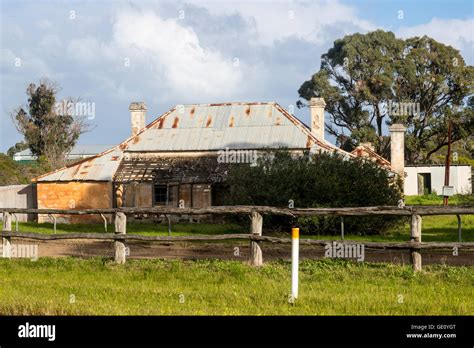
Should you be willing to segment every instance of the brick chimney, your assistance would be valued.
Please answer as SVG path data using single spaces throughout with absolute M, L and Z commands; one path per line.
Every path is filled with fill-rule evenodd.
M 398 174 L 403 180 L 404 177 L 404 162 L 405 164 L 404 151 L 405 150 L 404 141 L 406 127 L 401 124 L 394 124 L 389 127 L 391 142 L 391 164 L 392 170 Z
M 132 102 L 129 107 L 129 109 L 131 116 L 132 136 L 135 136 L 139 131 L 145 127 L 145 121 L 147 108 L 144 102 Z
M 326 104 L 323 98 L 311 98 L 310 102 L 311 126 L 311 133 L 318 139 L 324 141 L 324 109 Z

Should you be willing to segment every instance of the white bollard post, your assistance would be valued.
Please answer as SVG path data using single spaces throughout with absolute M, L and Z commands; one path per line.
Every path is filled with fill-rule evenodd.
M 298 295 L 298 277 L 299 255 L 299 228 L 292 228 L 292 288 L 291 292 L 292 298 L 293 300 L 297 299 Z

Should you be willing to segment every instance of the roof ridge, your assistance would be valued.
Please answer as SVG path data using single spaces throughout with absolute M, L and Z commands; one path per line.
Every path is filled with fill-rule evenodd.
M 255 101 L 247 102 L 241 101 L 237 102 L 233 101 L 235 102 L 230 102 L 210 103 L 200 103 L 182 104 L 178 104 L 174 107 L 183 106 L 218 106 L 237 105 L 271 105 L 278 104 L 274 101 L 269 101 L 265 102 Z

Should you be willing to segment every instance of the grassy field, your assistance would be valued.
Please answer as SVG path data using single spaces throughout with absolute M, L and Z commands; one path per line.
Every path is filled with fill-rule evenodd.
M 288 302 L 290 286 L 290 264 L 286 262 L 271 262 L 258 269 L 244 263 L 233 261 L 206 260 L 196 261 L 130 260 L 124 265 L 117 265 L 106 259 L 41 258 L 37 261 L 0 259 L 0 315 L 152 315 L 394 315 L 474 315 L 474 267 L 427 266 L 422 273 L 414 274 L 409 266 L 357 263 L 339 260 L 303 261 L 300 266 L 300 297 L 294 305 Z
M 172 224 L 172 236 L 178 236 L 196 234 L 204 234 L 209 235 L 233 233 L 240 233 L 244 231 L 239 225 L 233 224 L 186 223 Z M 127 222 L 127 233 L 131 233 L 143 235 L 159 235 L 168 236 L 168 225 L 149 222 Z M 105 232 L 103 224 L 59 224 L 58 222 L 56 233 L 86 232 L 93 233 L 98 233 Z M 54 233 L 53 223 L 42 223 L 28 222 L 26 223 L 19 223 L 19 230 L 23 232 L 34 232 L 48 234 Z M 107 229 L 108 232 L 114 232 L 114 224 L 108 224 Z
M 92 258 L 86 259 L 63 257 L 59 258 L 44 258 L 34 261 L 24 259 L 0 260 L 0 315 L 223 315 L 474 315 L 474 267 L 424 266 L 422 272 L 414 274 L 410 265 L 375 264 L 326 259 L 302 261 L 300 267 L 300 297 L 294 305 L 288 302 L 290 286 L 290 263 L 283 261 L 267 262 L 258 269 L 238 261 L 208 260 L 128 260 L 125 265 L 117 265 L 107 258 Z M 432 216 L 423 218 L 423 241 L 457 241 L 457 220 L 455 216 Z M 237 224 L 173 224 L 172 235 L 239 233 L 247 231 Z M 409 241 L 409 224 L 404 223 L 380 236 L 357 236 L 346 234 L 346 239 L 365 241 Z M 126 232 L 147 235 L 168 235 L 168 226 L 147 222 L 128 222 Z M 58 224 L 56 233 L 85 232 L 105 232 L 102 224 Z M 53 224 L 20 223 L 20 231 L 28 232 L 53 233 Z M 474 241 L 474 216 L 462 216 L 463 241 Z M 436 205 L 441 202 L 438 197 L 407 197 L 407 204 L 427 204 Z M 471 204 L 462 197 L 453 197 L 450 203 Z M 303 238 L 336 239 L 339 237 L 311 235 Z M 113 225 L 108 225 L 108 232 L 113 231 Z
M 443 197 L 435 194 L 428 194 L 430 195 L 408 196 L 405 197 L 405 201 L 406 205 L 443 205 Z M 449 198 L 449 205 L 474 205 L 474 195 L 472 194 L 470 195 L 455 195 Z
M 458 224 L 456 216 L 424 216 L 422 221 L 422 241 L 427 242 L 458 242 Z M 381 242 L 398 242 L 409 241 L 410 237 L 410 226 L 407 217 L 406 222 L 390 230 L 383 234 L 375 235 L 361 236 L 346 234 L 345 239 L 349 240 Z M 462 225 L 462 241 L 467 242 L 474 242 L 474 215 L 464 215 L 461 217 Z M 309 236 L 304 236 L 304 238 L 320 239 L 324 240 L 337 238 L 337 236 L 319 235 L 313 235 Z

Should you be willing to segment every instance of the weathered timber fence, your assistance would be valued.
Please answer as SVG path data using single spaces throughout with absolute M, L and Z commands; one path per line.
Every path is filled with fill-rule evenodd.
M 257 266 L 262 265 L 263 261 L 261 242 L 280 243 L 291 244 L 291 238 L 281 238 L 262 235 L 263 215 L 280 215 L 292 217 L 305 216 L 361 216 L 380 215 L 403 216 L 411 217 L 410 241 L 400 243 L 384 242 L 363 242 L 367 248 L 378 249 L 399 249 L 410 250 L 414 272 L 421 270 L 422 264 L 421 250 L 462 248 L 467 249 L 474 249 L 474 242 L 465 242 L 423 243 L 421 239 L 422 231 L 422 216 L 431 215 L 453 215 L 474 214 L 474 206 L 452 206 L 448 207 L 436 206 L 376 207 L 332 208 L 296 208 L 292 209 L 263 206 L 217 206 L 205 208 L 173 208 L 165 207 L 143 208 L 119 208 L 72 210 L 8 208 L 0 208 L 0 212 L 3 213 L 3 226 L 2 231 L 3 257 L 11 257 L 11 237 L 41 240 L 86 239 L 114 241 L 115 263 L 125 263 L 128 249 L 126 242 L 134 240 L 139 241 L 175 242 L 186 241 L 209 241 L 246 239 L 250 241 L 250 264 Z M 126 227 L 127 215 L 134 214 L 163 215 L 228 215 L 237 214 L 249 215 L 251 219 L 251 229 L 249 234 L 204 235 L 184 236 L 147 236 L 126 234 Z M 115 233 L 71 233 L 47 235 L 38 233 L 31 233 L 12 231 L 12 222 L 11 215 L 15 213 L 77 215 L 95 214 L 99 215 L 110 214 L 115 215 Z M 300 245 L 325 245 L 332 241 L 324 240 L 300 239 Z M 341 243 L 348 245 L 357 244 L 357 242 L 345 240 Z

